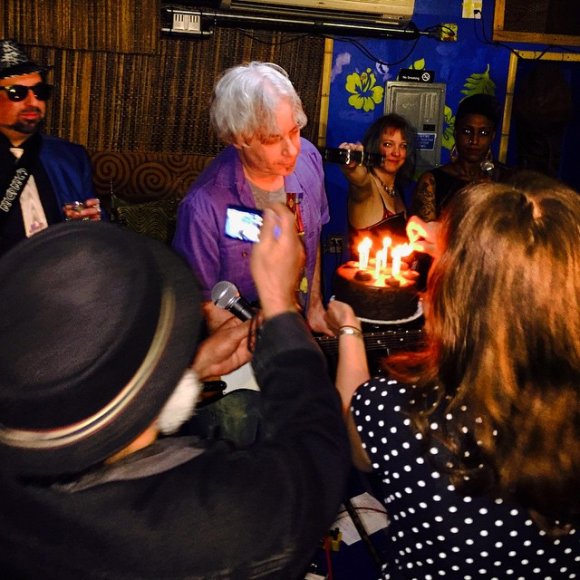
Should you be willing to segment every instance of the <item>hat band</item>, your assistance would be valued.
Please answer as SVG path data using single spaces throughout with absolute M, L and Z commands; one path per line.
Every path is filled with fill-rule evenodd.
M 104 407 L 91 416 L 75 424 L 48 430 L 25 430 L 6 428 L 0 424 L 0 443 L 13 447 L 32 449 L 49 449 L 71 444 L 89 436 L 93 433 L 114 421 L 127 407 L 139 393 L 150 378 L 158 363 L 167 345 L 175 317 L 176 301 L 173 290 L 165 287 L 162 293 L 159 318 L 157 326 L 148 351 L 142 363 L 135 374 L 117 396 Z

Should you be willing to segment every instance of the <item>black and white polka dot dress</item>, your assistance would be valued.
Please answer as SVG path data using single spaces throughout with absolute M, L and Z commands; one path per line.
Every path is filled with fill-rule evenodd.
M 414 430 L 408 417 L 402 412 L 415 388 L 382 377 L 373 379 L 358 389 L 352 404 L 354 420 L 375 472 L 380 476 L 382 483 L 380 499 L 385 504 L 391 523 L 387 531 L 392 545 L 390 551 L 392 555 L 384 577 L 393 580 L 402 578 L 426 580 L 440 578 L 463 579 L 558 579 L 580 578 L 580 535 L 575 531 L 559 539 L 552 540 L 533 523 L 526 511 L 499 499 L 460 496 L 445 475 L 435 470 L 423 453 L 420 434 Z M 436 454 L 445 452 L 434 441 L 427 453 Z M 430 426 L 434 431 L 439 427 L 435 418 Z

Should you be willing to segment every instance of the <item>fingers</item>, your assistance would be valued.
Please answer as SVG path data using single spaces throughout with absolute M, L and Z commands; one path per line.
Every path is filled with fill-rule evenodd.
M 344 142 L 339 145 L 339 149 L 345 149 L 351 151 L 364 151 L 364 146 L 360 143 L 356 143 Z M 351 171 L 359 165 L 359 163 L 354 161 L 354 160 L 350 162 L 343 165 L 343 168 L 347 168 Z
M 355 150 L 364 151 L 364 146 L 360 143 L 356 143 L 344 142 L 339 145 L 339 148 Z
M 336 300 L 331 300 L 328 305 L 326 313 L 326 321 L 328 325 L 333 331 L 336 334 L 341 326 L 356 326 L 360 324 L 351 306 L 343 302 Z
M 247 340 L 249 328 L 249 321 L 232 327 L 225 324 L 201 343 L 197 351 L 192 367 L 201 379 L 226 374 L 239 367 L 250 359 L 251 355 L 247 349 Z
M 64 214 L 67 221 L 82 220 L 86 221 L 90 220 L 97 221 L 101 219 L 100 199 L 95 198 L 91 198 L 81 202 L 77 201 L 65 204 L 63 207 Z
M 260 241 L 261 244 L 274 244 L 279 240 L 281 244 L 287 242 L 288 237 L 292 235 L 294 221 L 294 215 L 281 204 L 275 204 L 264 209 L 264 218 L 261 230 Z
M 441 223 L 436 221 L 426 222 L 416 216 L 412 216 L 409 220 L 406 227 L 406 231 L 412 247 L 414 251 L 428 254 L 436 258 L 441 252 L 441 242 L 440 238 L 441 232 Z
M 408 221 L 406 226 L 406 230 L 407 236 L 410 242 L 413 243 L 420 239 L 427 237 L 426 222 L 425 222 L 416 216 L 411 216 Z

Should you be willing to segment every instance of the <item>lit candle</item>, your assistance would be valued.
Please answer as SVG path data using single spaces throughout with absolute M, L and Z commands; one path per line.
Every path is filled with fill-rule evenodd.
M 368 266 L 369 261 L 370 249 L 372 245 L 371 238 L 366 237 L 359 243 L 358 248 L 359 260 L 359 270 L 366 270 Z
M 383 238 L 383 243 L 384 263 L 384 267 L 386 268 L 388 264 L 388 249 L 391 245 L 392 241 L 390 237 L 386 236 L 388 237 Z
M 378 250 L 376 254 L 375 263 L 375 277 L 377 281 L 380 276 L 381 270 L 382 267 L 385 266 L 386 260 L 386 250 L 384 249 L 382 250 Z
M 403 244 L 393 248 L 391 252 L 393 260 L 392 267 L 392 276 L 396 277 L 400 275 L 401 263 L 401 258 L 404 256 L 408 256 L 413 252 L 411 245 L 407 244 Z
M 391 252 L 392 258 L 392 276 L 397 277 L 400 273 L 401 259 L 400 246 L 398 246 L 393 248 Z

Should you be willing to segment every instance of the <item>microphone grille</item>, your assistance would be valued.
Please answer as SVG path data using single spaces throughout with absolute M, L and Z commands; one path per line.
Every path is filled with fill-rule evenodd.
M 239 296 L 239 292 L 235 284 L 228 281 L 219 281 L 213 288 L 211 292 L 211 298 L 213 303 L 220 308 L 227 309 L 233 300 Z

